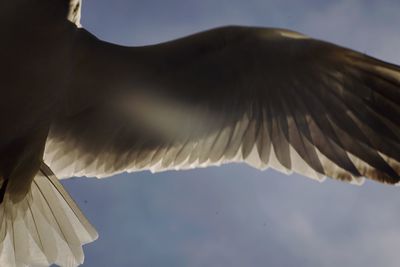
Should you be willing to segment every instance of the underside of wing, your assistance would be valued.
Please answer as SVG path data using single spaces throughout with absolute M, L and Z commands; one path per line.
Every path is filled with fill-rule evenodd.
M 160 45 L 133 49 L 104 44 L 81 65 L 76 92 L 90 86 L 96 89 L 95 104 L 88 103 L 87 95 L 74 94 L 75 101 L 85 103 L 84 108 L 60 118 L 53 124 L 46 147 L 45 160 L 59 177 L 92 176 L 102 177 L 125 171 L 183 169 L 215 165 L 231 162 L 244 162 L 261 169 L 272 167 L 284 172 L 295 172 L 320 180 L 326 176 L 360 184 L 364 177 L 391 184 L 399 182 L 400 166 L 400 68 L 353 51 L 285 30 L 239 27 L 228 27 L 214 30 Z M 101 42 L 88 38 L 85 42 Z

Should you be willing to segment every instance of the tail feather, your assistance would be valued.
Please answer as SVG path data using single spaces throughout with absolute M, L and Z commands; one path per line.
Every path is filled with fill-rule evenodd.
M 51 171 L 45 164 L 42 164 L 41 169 L 34 179 L 30 191 L 24 199 L 17 203 L 13 203 L 7 193 L 6 193 L 3 201 L 0 206 L 0 266 L 20 267 L 27 266 L 48 266 L 54 263 L 61 266 L 73 267 L 83 263 L 84 257 L 82 245 L 94 241 L 98 236 L 96 231 L 87 220 Z

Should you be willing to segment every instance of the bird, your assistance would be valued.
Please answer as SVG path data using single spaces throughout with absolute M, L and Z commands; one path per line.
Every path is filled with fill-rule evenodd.
M 352 50 L 287 29 L 241 26 L 220 27 L 163 43 L 137 47 L 122 46 L 101 40 L 83 28 L 80 22 L 82 0 L 15 0 L 0 2 L 0 33 L 4 40 L 0 44 L 0 93 L 2 102 L 0 106 L 0 240 L 0 266 L 78 266 L 85 260 L 82 246 L 97 239 L 98 234 L 58 180 L 75 176 L 106 177 L 122 172 L 178 170 L 241 162 L 262 170 L 272 168 L 285 173 L 295 172 L 319 181 L 327 177 L 361 185 L 365 178 L 393 186 L 400 182 L 400 67 Z

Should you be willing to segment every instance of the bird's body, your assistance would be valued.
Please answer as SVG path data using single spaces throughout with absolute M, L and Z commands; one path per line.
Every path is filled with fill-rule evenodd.
M 58 5 L 53 1 L 28 1 L 19 0 L 15 1 L 2 1 L 1 6 L 1 18 L 4 22 L 1 26 L 1 36 L 7 36 L 7 41 L 0 43 L 2 63 L 1 67 L 2 99 L 0 121 L 1 125 L 6 125 L 0 133 L 0 152 L 1 156 L 0 169 L 2 179 L 9 179 L 9 187 L 14 191 L 11 195 L 19 199 L 25 195 L 42 161 L 44 147 L 50 125 L 56 114 L 61 101 L 64 97 L 68 79 L 71 72 L 71 61 L 73 49 L 73 39 L 75 30 L 65 18 L 67 9 L 61 0 Z M 14 186 L 14 182 L 19 184 Z
M 77 28 L 65 18 L 70 7 L 68 1 L 39 1 L 18 0 L 14 1 L 1 1 L 0 6 L 0 34 L 7 37 L 0 45 L 1 98 L 0 113 L 0 122 L 3 126 L 0 132 L 0 200 L 1 204 L 0 219 L 0 266 L 15 266 L 48 265 L 55 263 L 62 265 L 76 265 L 83 260 L 81 244 L 94 239 L 96 235 L 69 197 L 43 162 L 43 153 L 51 124 L 59 115 L 62 110 L 67 91 L 69 78 L 72 73 L 74 45 Z M 58 212 L 70 212 L 67 218 Z
M 102 42 L 79 26 L 80 0 L 13 0 L 0 3 L 0 34 L 7 37 L 7 42 L 0 42 L 1 73 L 0 152 L 1 205 L 0 223 L 0 263 L 19 266 L 34 264 L 56 264 L 75 266 L 83 261 L 81 245 L 94 240 L 98 236 L 54 176 L 53 172 L 60 178 L 75 176 L 107 176 L 124 171 L 182 169 L 208 166 L 231 162 L 244 162 L 261 169 L 272 167 L 285 172 L 294 171 L 319 180 L 326 176 L 357 183 L 365 177 L 389 184 L 399 183 L 400 176 L 400 68 L 342 47 L 313 39 L 299 33 L 281 29 L 231 26 L 215 29 L 158 45 L 130 48 Z M 51 230 L 41 231 L 42 224 Z

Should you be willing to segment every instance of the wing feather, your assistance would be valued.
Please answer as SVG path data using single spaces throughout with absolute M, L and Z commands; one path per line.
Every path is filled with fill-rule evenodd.
M 244 162 L 261 169 L 272 167 L 286 173 L 295 172 L 320 180 L 326 176 L 360 184 L 364 177 L 392 184 L 400 181 L 400 67 L 378 60 L 348 49 L 280 29 L 241 27 L 224 27 L 158 45 L 134 48 L 122 47 L 102 42 L 82 30 L 76 69 L 77 73 L 71 83 L 69 104 L 74 101 L 85 104 L 65 107 L 52 125 L 45 151 L 45 160 L 59 176 L 85 175 L 102 177 L 125 171 L 184 169 L 234 162 Z

